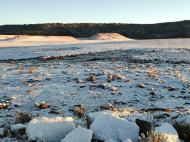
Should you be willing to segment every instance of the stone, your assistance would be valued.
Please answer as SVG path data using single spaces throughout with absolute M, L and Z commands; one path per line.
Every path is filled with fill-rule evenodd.
M 35 141 L 40 139 L 44 139 L 46 141 L 60 141 L 70 132 L 75 129 L 75 125 L 73 123 L 74 119 L 71 117 L 54 117 L 50 118 L 44 117 L 40 117 L 38 118 L 34 118 L 27 124 L 26 131 L 27 136 L 29 141 Z
M 178 136 L 178 133 L 177 132 L 171 124 L 167 123 L 163 123 L 160 127 L 155 127 L 156 132 L 157 130 L 157 134 L 158 134 L 162 132 L 162 134 L 163 134 L 167 137 L 167 141 L 172 142 L 180 142 L 180 140 Z
M 79 126 L 80 127 L 78 127 L 74 130 L 67 134 L 61 141 L 62 142 L 91 142 L 93 131 L 85 128 L 83 128 Z
M 186 115 L 188 116 L 177 117 L 177 118 L 173 120 L 173 126 L 177 131 L 179 135 L 179 138 L 185 141 L 189 141 L 190 139 L 190 115 Z
M 136 123 L 139 127 L 140 129 L 139 134 L 140 136 L 143 132 L 146 137 L 147 135 L 147 131 L 148 133 L 151 129 L 151 124 L 148 122 L 143 120 L 137 119 L 136 118 Z
M 93 123 L 90 126 L 90 128 L 94 133 L 93 139 L 103 141 L 109 140 L 111 139 L 117 141 L 124 141 L 128 139 L 130 139 L 135 142 L 138 141 L 139 135 L 138 136 L 139 131 L 139 127 L 134 123 L 128 121 L 128 120 L 120 118 L 109 113 L 105 112 L 101 112 L 100 114 L 95 116 L 94 119 Z

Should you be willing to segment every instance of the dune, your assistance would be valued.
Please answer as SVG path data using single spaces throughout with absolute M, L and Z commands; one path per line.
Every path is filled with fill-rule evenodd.
M 73 37 L 69 36 L 37 36 L 21 35 L 10 35 L 12 36 L 4 35 L 0 35 L 0 40 L 5 41 L 65 41 L 78 40 Z
M 120 34 L 116 33 L 99 33 L 95 35 L 94 35 L 89 38 L 91 40 L 115 40 L 124 41 L 133 40 L 131 39 L 126 37 Z
M 0 35 L 0 40 L 4 40 L 9 39 L 15 37 L 15 35 Z

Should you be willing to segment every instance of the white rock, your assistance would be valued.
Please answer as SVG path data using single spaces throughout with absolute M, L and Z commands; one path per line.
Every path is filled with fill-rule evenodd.
M 16 125 L 11 125 L 11 131 L 16 133 L 20 130 L 19 129 L 27 127 L 25 125 L 19 124 L 14 124 Z
M 50 118 L 44 117 L 40 117 L 38 118 L 32 119 L 28 124 L 26 128 L 26 133 L 29 138 L 29 140 L 33 140 L 44 139 L 47 141 L 60 141 L 64 137 L 71 131 L 75 129 L 75 127 L 73 123 L 74 119 L 71 117 L 64 117 L 66 118 L 60 117 Z
M 178 136 L 178 133 L 177 132 L 171 124 L 167 123 L 163 123 L 160 127 L 156 127 L 155 129 L 157 132 L 158 135 L 161 131 L 166 136 L 168 137 L 167 141 L 172 142 L 180 142 L 180 140 Z
M 62 142 L 91 142 L 93 131 L 85 128 L 83 128 L 79 126 L 79 127 L 72 131 L 68 134 L 67 134 L 65 138 L 60 141 Z
M 95 118 L 98 117 L 100 117 L 106 114 L 112 114 L 112 112 L 107 110 L 103 111 L 101 111 L 92 113 L 88 113 L 88 117 L 91 123 L 93 123 Z
M 94 121 L 90 126 L 90 128 L 94 133 L 93 139 L 100 140 L 104 141 L 112 139 L 112 140 L 119 141 L 125 141 L 126 139 L 130 139 L 134 142 L 137 142 L 138 140 L 139 134 L 138 136 L 139 128 L 135 123 L 128 122 L 130 121 L 111 115 L 113 114 L 111 114 L 106 112 L 102 112 L 99 114 L 94 116 Z M 91 115 L 92 117 L 92 114 Z

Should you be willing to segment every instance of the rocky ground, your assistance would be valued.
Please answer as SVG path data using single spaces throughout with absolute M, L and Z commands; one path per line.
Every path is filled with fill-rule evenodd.
M 105 50 L 94 52 L 89 52 L 77 53 L 81 48 L 72 46 L 72 48 L 67 48 L 63 47 L 57 48 L 35 48 L 30 47 L 29 51 L 44 53 L 44 55 L 57 52 L 56 56 L 29 56 L 25 59 L 24 56 L 14 58 L 16 53 L 9 57 L 5 55 L 4 60 L 1 56 L 0 65 L 0 109 L 0 119 L 2 140 L 11 140 L 11 134 L 15 138 L 26 141 L 29 139 L 44 139 L 51 141 L 56 136 L 60 138 L 54 141 L 59 141 L 68 134 L 72 136 L 74 132 L 78 130 L 87 132 L 86 141 L 96 140 L 103 141 L 126 141 L 138 141 L 139 132 L 144 132 L 152 130 L 156 127 L 162 126 L 159 130 L 167 127 L 174 130 L 174 139 L 178 142 L 178 133 L 181 140 L 188 141 L 190 104 L 190 52 L 189 48 L 145 48 L 129 49 Z M 55 129 L 43 126 L 41 130 L 42 134 L 36 136 L 35 132 L 40 128 L 33 125 L 37 122 L 42 123 L 58 122 L 63 126 L 67 125 L 65 117 L 69 117 L 68 129 L 64 131 L 66 133 L 58 135 L 58 133 L 49 138 L 49 130 L 56 131 Z M 13 130 L 15 124 L 24 124 L 15 127 L 16 131 L 24 127 L 27 132 L 22 132 L 22 137 L 17 138 L 17 135 L 7 131 Z M 119 132 L 120 127 L 114 130 L 110 130 L 115 123 L 121 124 L 121 126 L 129 126 L 128 129 L 123 129 Z M 134 129 L 134 137 L 129 137 L 132 135 L 119 136 L 119 133 L 124 134 L 124 131 L 129 131 Z M 76 54 L 67 54 L 61 55 L 65 50 Z M 18 48 L 11 48 L 10 53 L 14 53 L 13 50 L 18 50 Z M 62 130 L 55 123 L 55 128 Z M 6 48 L 0 50 L 7 53 Z M 114 136 L 105 135 L 109 133 Z M 101 116 L 96 118 L 94 115 Z M 67 136 L 66 140 L 71 139 Z

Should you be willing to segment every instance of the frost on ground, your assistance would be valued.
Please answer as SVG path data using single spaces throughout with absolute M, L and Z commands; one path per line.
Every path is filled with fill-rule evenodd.
M 18 37 L 15 39 L 8 40 L 4 38 L 0 42 L 1 47 L 0 52 L 0 105 L 1 111 L 0 116 L 1 128 L 8 124 L 14 124 L 15 112 L 28 112 L 31 117 L 39 116 L 44 117 L 66 117 L 70 116 L 73 117 L 77 126 L 87 127 L 86 116 L 88 113 L 95 112 L 107 109 L 113 111 L 113 115 L 134 122 L 136 118 L 150 122 L 154 127 L 166 122 L 172 123 L 176 118 L 190 114 L 190 100 L 189 96 L 190 92 L 190 39 L 184 39 L 143 40 L 118 41 L 102 40 L 77 40 L 72 38 L 59 40 L 52 40 L 48 47 L 48 40 L 44 37 L 38 40 L 34 40 L 27 37 Z M 42 102 L 46 104 L 42 108 Z M 189 116 L 188 119 L 184 122 L 189 122 Z M 23 38 L 28 39 L 23 42 Z

